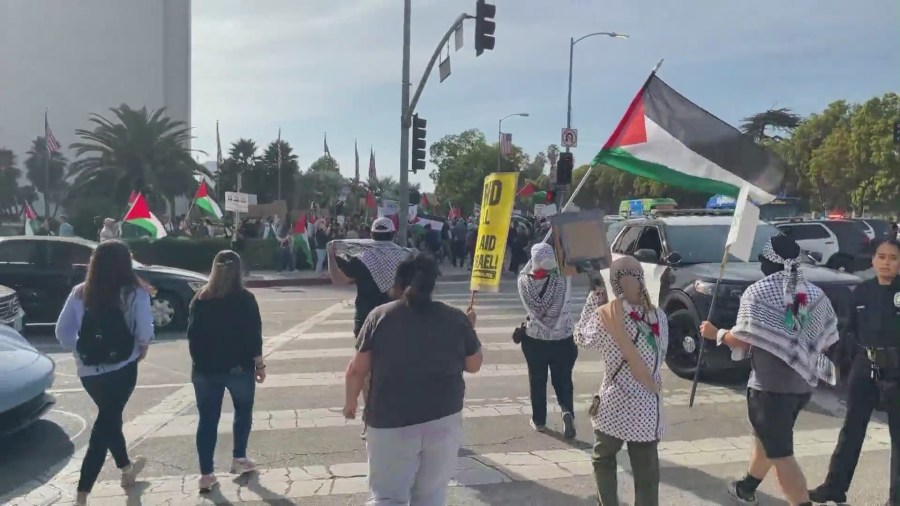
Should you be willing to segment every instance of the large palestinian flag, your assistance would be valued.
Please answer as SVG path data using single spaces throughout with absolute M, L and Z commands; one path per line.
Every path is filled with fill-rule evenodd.
M 205 180 L 201 180 L 194 197 L 194 205 L 209 215 L 217 219 L 222 219 L 223 214 L 216 201 L 209 195 L 208 188 Z
M 123 220 L 123 223 L 128 223 L 139 227 L 149 233 L 151 237 L 158 239 L 165 237 L 167 234 L 162 224 L 150 210 L 145 199 L 142 194 L 138 194 L 130 207 Z
M 784 167 L 774 155 L 757 144 L 752 139 L 690 101 L 652 74 L 632 102 L 609 140 L 593 161 L 594 165 L 601 164 L 662 183 L 707 193 L 737 196 L 742 186 L 750 184 L 754 200 L 761 204 L 769 202 L 779 195 L 784 177 Z

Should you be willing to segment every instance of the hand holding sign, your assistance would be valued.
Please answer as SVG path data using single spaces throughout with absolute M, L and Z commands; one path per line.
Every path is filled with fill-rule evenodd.
M 477 239 L 472 271 L 471 288 L 473 292 L 480 291 L 499 292 L 502 268 L 515 195 L 518 175 L 516 172 L 490 173 L 485 179 Z

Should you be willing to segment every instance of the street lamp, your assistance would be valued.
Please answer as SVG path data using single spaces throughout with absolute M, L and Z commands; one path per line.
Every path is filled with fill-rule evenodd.
M 529 117 L 529 113 L 513 113 L 499 119 L 498 124 L 498 151 L 497 166 L 497 170 L 500 171 L 500 166 L 502 158 L 502 125 L 503 121 L 511 117 Z
M 596 36 L 606 36 L 612 38 L 617 38 L 626 39 L 630 36 L 624 34 L 620 34 L 615 32 L 598 32 L 585 35 L 577 39 L 570 38 L 569 71 L 567 109 L 567 120 L 566 127 L 571 129 L 572 101 L 572 85 L 574 48 L 577 43 L 585 39 Z M 569 147 L 566 147 L 566 152 L 569 152 Z

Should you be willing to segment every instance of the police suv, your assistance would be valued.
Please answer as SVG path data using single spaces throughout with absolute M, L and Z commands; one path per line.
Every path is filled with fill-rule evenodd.
M 661 210 L 648 216 L 626 220 L 610 244 L 613 260 L 625 255 L 632 256 L 642 264 L 650 297 L 667 313 L 669 328 L 668 368 L 682 377 L 692 377 L 696 369 L 699 349 L 699 324 L 707 319 L 731 223 L 733 210 Z M 781 233 L 775 226 L 761 222 L 757 228 L 749 263 L 730 256 L 725 269 L 714 311 L 709 320 L 719 328 L 729 328 L 735 323 L 741 295 L 747 287 L 764 276 L 757 259 L 768 238 Z M 842 339 L 829 353 L 843 369 L 843 346 L 847 345 L 844 336 L 850 313 L 849 301 L 851 292 L 861 280 L 853 275 L 809 264 L 803 267 L 806 280 L 822 288 L 832 303 L 838 316 Z M 708 377 L 727 371 L 749 369 L 749 361 L 733 362 L 726 347 L 706 346 L 701 365 L 701 376 Z M 608 269 L 601 272 L 610 292 Z

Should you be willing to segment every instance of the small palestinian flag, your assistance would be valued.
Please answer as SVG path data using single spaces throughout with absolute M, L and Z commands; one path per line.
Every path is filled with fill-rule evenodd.
M 138 194 L 125 216 L 122 223 L 128 223 L 136 226 L 148 232 L 150 236 L 156 239 L 161 239 L 167 235 L 163 225 L 149 209 L 146 200 L 142 194 Z
M 537 190 L 537 186 L 532 183 L 533 182 L 529 182 L 517 192 L 516 196 L 524 198 L 528 197 L 534 194 Z
M 223 214 L 220 208 L 214 199 L 208 194 L 208 187 L 205 180 L 201 180 L 200 184 L 195 194 L 193 205 L 217 219 L 222 219 Z
M 23 206 L 23 213 L 25 222 L 24 233 L 27 236 L 34 236 L 39 227 L 39 221 L 36 213 L 29 203 L 25 202 Z
M 306 213 L 301 213 L 301 215 L 294 221 L 292 229 L 293 243 L 293 249 L 296 251 L 297 255 L 303 257 L 303 262 L 310 267 L 314 266 L 309 246 L 307 227 L 308 219 Z
M 754 200 L 760 204 L 771 202 L 780 192 L 785 172 L 783 164 L 771 153 L 755 143 L 752 139 L 690 101 L 663 82 L 653 73 L 634 99 L 607 143 L 592 161 L 594 165 L 601 164 L 662 183 L 696 191 L 737 197 L 742 186 L 750 185 Z

